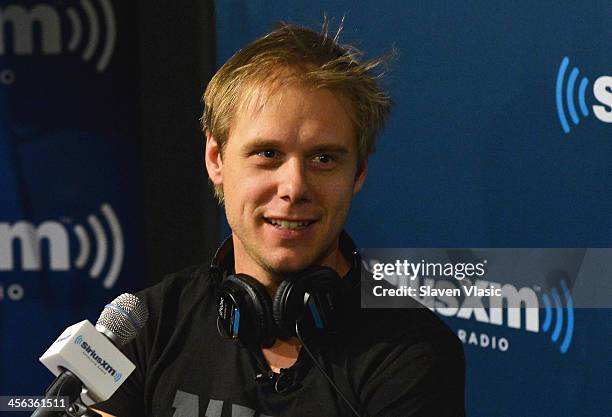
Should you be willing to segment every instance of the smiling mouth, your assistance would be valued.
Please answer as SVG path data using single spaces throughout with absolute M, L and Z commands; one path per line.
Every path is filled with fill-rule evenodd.
M 308 220 L 302 221 L 291 221 L 275 219 L 263 218 L 267 223 L 272 225 L 277 228 L 281 229 L 296 230 L 303 229 L 316 222 Z

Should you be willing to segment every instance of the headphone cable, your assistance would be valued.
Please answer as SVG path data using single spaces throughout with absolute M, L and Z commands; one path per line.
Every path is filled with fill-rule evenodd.
M 359 413 L 353 406 L 341 391 L 337 385 L 333 381 L 316 359 L 313 354 L 304 341 L 300 333 L 299 328 L 299 321 L 296 321 L 295 326 L 296 334 L 299 340 L 306 352 L 317 368 L 323 375 L 332 387 L 338 394 L 351 410 L 355 416 L 360 417 L 362 416 Z

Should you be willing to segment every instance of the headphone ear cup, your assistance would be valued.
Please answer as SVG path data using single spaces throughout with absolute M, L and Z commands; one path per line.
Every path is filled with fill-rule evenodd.
M 299 328 L 309 333 L 326 333 L 334 330 L 337 320 L 341 279 L 333 269 L 319 266 L 309 269 L 304 272 L 286 279 L 280 285 L 274 298 L 273 307 L 274 319 L 281 337 L 288 338 L 295 335 L 295 326 L 298 321 L 303 325 Z
M 270 297 L 265 289 L 257 280 L 250 276 L 245 274 L 230 275 L 221 285 L 221 292 L 229 293 L 240 313 L 240 319 L 238 337 L 243 343 L 249 346 L 257 346 L 268 347 L 272 345 L 274 341 L 275 327 L 272 310 L 272 302 Z
M 290 316 L 294 316 L 297 314 L 289 314 L 288 307 L 289 297 L 294 287 L 294 283 L 292 278 L 288 278 L 282 281 L 276 292 L 273 303 L 273 315 L 276 326 L 279 333 L 279 337 L 287 339 L 296 334 L 294 329 L 296 317 L 292 320 L 291 320 Z M 302 304 L 293 309 L 293 311 L 303 308 L 303 302 Z

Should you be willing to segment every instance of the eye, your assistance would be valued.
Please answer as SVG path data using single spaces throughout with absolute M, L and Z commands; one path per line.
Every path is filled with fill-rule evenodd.
M 275 151 L 270 149 L 266 150 L 263 150 L 258 152 L 257 155 L 267 159 L 271 159 L 277 156 L 279 154 Z
M 313 158 L 315 162 L 322 164 L 329 164 L 333 162 L 334 162 L 335 158 L 332 155 L 328 154 L 318 154 Z

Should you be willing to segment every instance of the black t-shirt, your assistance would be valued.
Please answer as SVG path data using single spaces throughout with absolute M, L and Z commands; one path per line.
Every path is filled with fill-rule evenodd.
M 137 367 L 110 400 L 95 407 L 120 417 L 135 416 L 175 417 L 202 416 L 213 417 L 350 416 L 354 414 L 315 366 L 302 347 L 296 364 L 279 374 L 272 374 L 260 351 L 252 351 L 234 341 L 223 339 L 218 333 L 216 321 L 216 284 L 208 275 L 208 267 L 201 265 L 167 277 L 160 283 L 137 294 L 150 310 L 150 320 L 135 340 L 123 350 Z M 362 416 L 402 416 L 456 417 L 464 416 L 464 361 L 462 344 L 443 322 L 427 309 L 377 310 L 360 308 L 359 278 L 347 296 L 354 302 L 348 304 L 339 334 L 311 347 L 315 357 L 351 404 L 357 408 Z

